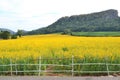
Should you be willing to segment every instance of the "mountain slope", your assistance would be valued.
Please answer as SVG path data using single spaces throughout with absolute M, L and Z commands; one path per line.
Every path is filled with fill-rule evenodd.
M 4 28 L 0 28 L 0 31 L 8 31 L 12 34 L 15 34 L 15 32 L 9 29 Z
M 61 18 L 54 23 L 44 28 L 42 28 L 28 32 L 28 34 L 38 34 L 51 33 L 62 32 L 67 29 L 68 29 L 75 32 L 85 32 L 100 31 L 120 31 L 120 18 L 118 16 L 118 11 L 116 10 L 115 10 L 112 9 L 108 10 L 100 12 L 88 14 L 82 15 L 75 15 L 68 17 L 69 16 L 63 17 Z

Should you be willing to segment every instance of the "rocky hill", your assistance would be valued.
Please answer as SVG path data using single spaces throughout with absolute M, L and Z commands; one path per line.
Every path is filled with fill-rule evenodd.
M 62 32 L 67 29 L 68 29 L 75 32 L 87 32 L 102 31 L 120 31 L 120 19 L 118 15 L 118 11 L 113 9 L 109 9 L 111 10 L 107 10 L 105 11 L 99 12 L 88 14 L 79 15 L 75 15 L 68 17 L 70 16 L 63 17 L 57 20 L 57 21 L 50 25 L 46 27 L 35 30 L 33 30 L 27 33 L 30 34 L 42 34 L 51 33 Z

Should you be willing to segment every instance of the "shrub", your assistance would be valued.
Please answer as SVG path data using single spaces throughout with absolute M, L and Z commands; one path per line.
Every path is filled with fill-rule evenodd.
M 10 32 L 6 31 L 3 31 L 0 35 L 1 38 L 4 39 L 10 39 L 11 37 L 11 36 Z
M 17 39 L 17 35 L 12 35 L 11 39 Z

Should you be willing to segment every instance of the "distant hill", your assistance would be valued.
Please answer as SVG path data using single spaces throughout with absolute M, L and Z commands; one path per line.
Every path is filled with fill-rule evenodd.
M 28 33 L 29 32 L 25 30 L 21 30 L 23 34 L 24 35 Z
M 4 28 L 0 28 L 0 31 L 8 31 L 12 34 L 15 34 L 15 32 L 9 29 Z
M 87 32 L 102 31 L 120 31 L 120 17 L 118 15 L 118 11 L 113 9 L 109 9 L 111 10 L 108 10 L 100 12 L 93 13 L 89 14 L 79 15 L 75 15 L 68 17 L 69 16 L 63 17 L 61 18 L 57 20 L 57 21 L 50 25 L 46 27 L 35 30 L 33 30 L 27 33 L 30 34 L 42 34 L 51 33 L 62 32 L 67 29 L 68 29 L 74 32 Z

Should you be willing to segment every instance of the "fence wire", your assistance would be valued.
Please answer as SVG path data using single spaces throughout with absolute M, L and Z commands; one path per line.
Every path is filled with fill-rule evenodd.
M 38 62 L 34 63 L 35 64 L 28 62 L 30 63 L 18 63 L 14 61 L 14 63 L 12 59 L 11 58 L 9 64 L 0 64 L 0 74 L 3 75 L 27 75 L 31 74 L 32 75 L 36 75 L 41 76 L 49 73 L 54 74 L 56 73 L 57 74 L 69 75 L 74 76 L 80 74 L 80 75 L 85 74 L 107 74 L 109 76 L 111 74 L 116 74 L 114 73 L 119 74 L 120 72 L 120 64 L 112 63 L 106 63 L 108 62 L 100 63 L 86 63 L 82 62 L 84 63 L 73 62 L 77 59 L 76 58 L 75 59 L 73 55 L 70 59 L 69 57 L 70 61 L 72 61 L 67 64 L 63 63 L 62 60 L 67 61 L 68 59 L 69 58 L 50 59 L 41 58 L 34 60 Z M 61 60 L 61 64 L 59 63 L 54 62 L 58 60 Z M 98 71 L 97 69 L 96 66 L 97 68 L 98 66 Z M 92 68 L 96 68 L 96 69 L 94 69 Z M 116 69 L 113 69 L 114 68 Z

